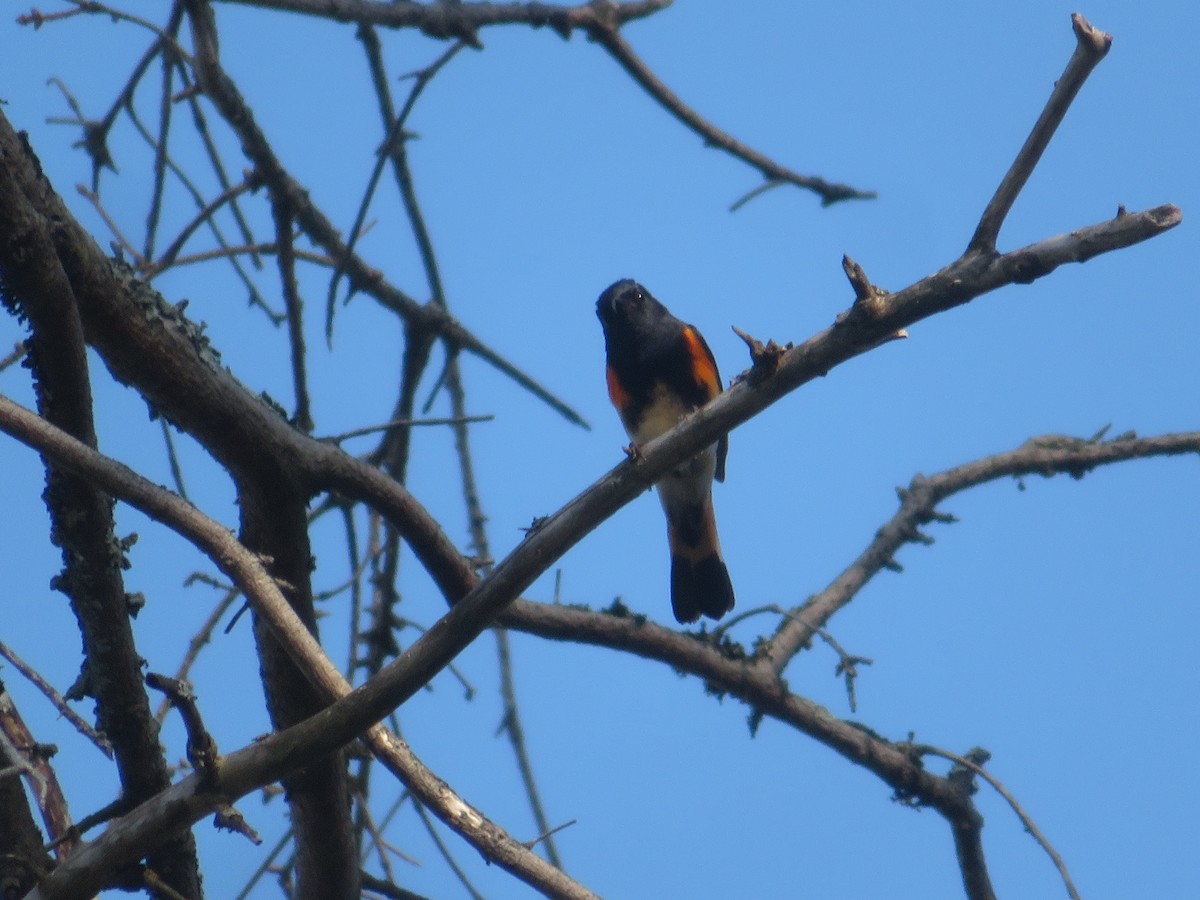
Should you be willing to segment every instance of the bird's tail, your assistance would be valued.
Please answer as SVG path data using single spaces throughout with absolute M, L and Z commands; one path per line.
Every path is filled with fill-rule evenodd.
M 681 623 L 696 622 L 702 614 L 716 620 L 734 608 L 735 600 L 732 584 L 720 551 L 711 496 L 703 504 L 669 509 L 668 514 L 668 535 L 671 553 L 671 597 L 674 616 Z

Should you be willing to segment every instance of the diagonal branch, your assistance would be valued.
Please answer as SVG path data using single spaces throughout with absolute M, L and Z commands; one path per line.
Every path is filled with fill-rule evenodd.
M 873 191 L 865 191 L 843 184 L 829 182 L 819 177 L 804 175 L 779 164 L 718 128 L 689 106 L 663 83 L 653 71 L 633 50 L 612 23 L 599 22 L 588 27 L 589 36 L 604 48 L 626 73 L 669 113 L 704 140 L 705 144 L 722 150 L 758 170 L 769 183 L 759 188 L 759 193 L 775 184 L 787 183 L 817 193 L 824 207 L 847 199 L 873 199 L 878 195 Z M 735 210 L 750 199 L 749 195 L 734 205 Z
M 898 489 L 901 507 L 878 531 L 863 553 L 827 586 L 796 609 L 785 619 L 764 650 L 776 672 L 782 673 L 790 661 L 841 608 L 850 603 L 866 583 L 882 569 L 895 567 L 894 554 L 907 543 L 926 540 L 919 529 L 929 523 L 949 519 L 937 511 L 939 504 L 949 496 L 990 481 L 1028 475 L 1052 476 L 1063 472 L 1077 478 L 1097 467 L 1135 459 L 1200 453 L 1200 431 L 1141 438 L 1126 435 L 1104 443 L 1059 436 L 1034 437 L 1013 450 L 972 461 L 929 477 L 916 475 L 907 489 Z
M 1042 113 L 984 212 L 967 249 L 967 253 L 994 253 L 1000 228 L 1018 195 L 1025 185 L 1083 83 L 1108 52 L 1112 41 L 1111 35 L 1096 29 L 1079 14 L 1074 12 L 1071 18 L 1077 44 L 1063 74 L 1058 80 Z

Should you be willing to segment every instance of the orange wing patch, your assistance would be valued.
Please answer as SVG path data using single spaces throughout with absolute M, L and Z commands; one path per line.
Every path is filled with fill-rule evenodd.
M 698 383 L 705 388 L 710 399 L 720 393 L 722 389 L 716 366 L 709 349 L 697 331 L 690 326 L 686 326 L 683 331 L 684 338 L 692 363 L 692 372 Z
M 613 367 L 606 366 L 606 378 L 610 400 L 619 413 L 624 416 L 632 400 L 627 391 L 623 388 Z

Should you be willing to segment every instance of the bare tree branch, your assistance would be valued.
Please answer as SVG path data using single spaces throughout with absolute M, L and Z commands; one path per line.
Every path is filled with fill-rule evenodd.
M 186 503 L 0 396 L 0 429 L 82 476 L 191 540 L 241 587 L 304 672 L 330 698 L 342 699 L 300 723 L 221 759 L 219 786 L 211 787 L 197 774 L 168 789 L 119 820 L 72 857 L 73 866 L 60 866 L 29 898 L 73 897 L 98 890 L 112 874 L 139 858 L 169 834 L 176 833 L 229 801 L 327 755 L 362 733 L 377 758 L 448 825 L 482 850 L 497 864 L 543 890 L 565 897 L 581 898 L 594 896 L 471 808 L 418 760 L 406 744 L 377 722 L 396 704 L 391 702 L 389 681 L 379 676 L 354 692 L 320 647 L 259 560 L 222 527 Z M 430 631 L 414 647 L 433 637 Z
M 896 514 L 878 530 L 865 551 L 828 586 L 795 609 L 791 617 L 783 621 L 766 649 L 776 671 L 781 673 L 793 657 L 811 640 L 813 633 L 856 596 L 863 586 L 883 568 L 895 568 L 894 556 L 905 543 L 925 541 L 920 529 L 932 522 L 954 520 L 937 510 L 939 505 L 951 495 L 990 481 L 1027 475 L 1068 474 L 1076 479 L 1096 467 L 1134 459 L 1200 453 L 1200 431 L 1143 438 L 1123 435 L 1106 443 L 1062 436 L 1032 438 L 1014 450 L 979 459 L 927 478 L 917 474 L 907 489 L 897 489 L 902 504 Z
M 934 806 L 950 825 L 969 897 L 993 898 L 970 775 L 986 772 L 959 764 L 944 778 L 923 770 L 927 746 L 888 739 L 794 694 L 781 677 L 791 659 L 820 633 L 838 650 L 853 705 L 852 658 L 822 628 L 908 542 L 927 542 L 922 526 L 951 519 L 938 506 L 950 494 L 995 478 L 1061 472 L 1077 477 L 1097 466 L 1147 456 L 1200 452 L 1200 434 L 1085 440 L 1050 436 L 911 484 L 901 495 L 901 507 L 842 576 L 783 617 L 773 637 L 747 650 L 727 637 L 727 627 L 697 635 L 660 628 L 616 605 L 606 614 L 513 600 L 571 546 L 675 465 L 796 388 L 839 364 L 905 335 L 913 324 L 1008 284 L 1033 282 L 1058 266 L 1144 241 L 1178 224 L 1182 216 L 1173 205 L 1129 214 L 1000 255 L 995 244 L 1003 222 L 1084 79 L 1108 49 L 1110 38 L 1074 16 L 1077 49 L 1045 110 L 984 213 L 963 257 L 894 295 L 875 287 L 859 264 L 843 261 L 855 299 L 830 327 L 797 346 L 762 342 L 743 332 L 753 365 L 729 391 L 536 525 L 518 548 L 491 571 L 479 558 L 491 556 L 474 477 L 458 353 L 465 349 L 484 358 L 570 418 L 579 416 L 468 333 L 450 316 L 438 266 L 408 168 L 402 126 L 428 76 L 418 81 L 399 113 L 393 109 L 374 24 L 458 40 L 441 62 L 493 24 L 550 25 L 565 36 L 582 27 L 656 100 L 705 140 L 756 167 L 767 180 L 758 192 L 785 181 L 815 191 L 826 204 L 864 193 L 783 169 L 712 126 L 667 89 L 626 44 L 618 26 L 666 4 L 593 2 L 577 7 L 474 3 L 388 4 L 354 0 L 259 0 L 250 4 L 359 23 L 389 140 L 386 145 L 433 299 L 419 304 L 361 261 L 281 163 L 220 61 L 209 0 L 177 0 L 165 30 L 124 14 L 112 14 L 150 27 L 156 37 L 105 119 L 91 123 L 63 86 L 96 168 L 108 160 L 107 133 L 122 107 L 154 150 L 155 171 L 144 243 L 149 272 L 165 175 L 171 103 L 182 99 L 201 115 L 188 64 L 255 166 L 246 183 L 266 186 L 277 242 L 217 251 L 236 263 L 241 252 L 276 252 L 292 344 L 297 422 L 310 429 L 296 260 L 346 269 L 352 291 L 365 291 L 404 321 L 406 346 L 395 420 L 411 423 L 417 390 L 438 341 L 446 348 L 445 366 L 434 391 L 448 390 L 474 555 L 465 556 L 405 488 L 411 430 L 392 427 L 367 463 L 306 435 L 236 381 L 191 321 L 94 246 L 43 178 L 32 152 L 0 116 L 0 252 L 6 281 L 58 303 L 62 320 L 35 321 L 35 337 L 55 336 L 33 362 L 62 367 L 54 393 L 80 405 L 82 416 L 64 424 L 82 443 L 0 397 L 0 425 L 100 497 L 106 489 L 195 541 L 253 602 L 276 733 L 140 803 L 113 809 L 122 817 L 43 883 L 43 897 L 94 891 L 157 842 L 257 786 L 321 765 L 325 774 L 310 806 L 292 799 L 298 848 L 280 881 L 300 872 L 300 890 L 331 896 L 357 893 L 358 858 L 344 840 L 351 832 L 339 749 L 358 734 L 415 797 L 486 856 L 541 891 L 571 897 L 590 894 L 483 817 L 425 767 L 394 731 L 376 724 L 424 686 L 490 623 L 638 654 L 701 677 L 712 692 L 736 696 L 750 707 L 751 728 L 765 715 L 786 723 L 880 777 L 905 804 Z M 226 468 L 239 489 L 243 540 L 89 448 L 86 366 L 80 361 L 85 343 L 97 350 L 116 378 L 135 387 L 158 413 L 187 431 Z M 355 629 L 362 620 L 360 585 L 370 580 L 377 593 L 368 663 L 351 647 L 350 674 L 365 669 L 368 681 L 354 691 L 316 642 L 306 502 L 323 490 L 346 520 Z M 402 541 L 406 541 L 453 609 L 392 661 Z M 157 136 L 142 127 L 133 109 L 133 91 L 158 53 L 163 65 Z M 224 180 L 225 194 L 206 204 L 191 190 L 201 213 L 163 257 L 176 255 L 192 230 L 237 197 Z M 318 860 L 311 850 L 321 827 L 335 821 L 341 851 Z M 359 501 L 372 511 L 369 552 L 360 555 L 353 515 Z M 196 49 L 193 62 L 174 41 L 186 6 Z M 174 889 L 150 869 L 144 881 L 169 897 Z M 325 255 L 305 253 L 292 245 L 304 235 Z M 217 171 L 223 168 L 205 128 L 198 124 Z M 108 14 L 102 4 L 73 0 L 87 13 Z M 38 243 L 32 261 L 14 234 Z M 505 684 L 506 724 L 516 712 Z M 508 731 L 521 758 L 516 719 Z M 366 760 L 359 785 L 367 803 Z
M 197 73 L 201 87 L 238 134 L 244 150 L 254 163 L 258 175 L 272 192 L 277 202 L 285 202 L 304 232 L 344 267 L 353 288 L 371 295 L 384 306 L 398 313 L 412 326 L 436 335 L 450 345 L 470 352 L 489 363 L 553 408 L 574 424 L 589 427 L 579 414 L 529 376 L 498 355 L 451 317 L 437 303 L 421 304 L 387 282 L 381 274 L 349 251 L 337 230 L 312 201 L 308 193 L 284 168 L 234 83 L 220 66 L 215 28 L 208 0 L 184 0 L 191 20 Z
M 48 699 L 62 717 L 66 719 L 75 729 L 92 743 L 109 759 L 113 759 L 113 751 L 111 745 L 105 736 L 97 731 L 69 706 L 60 693 L 35 670 L 4 643 L 0 641 L 0 658 L 4 659 L 18 671 Z
M 1076 48 L 1036 124 L 985 210 L 967 249 L 967 253 L 995 253 L 999 231 L 1010 209 L 1029 178 L 1083 83 L 1107 53 L 1111 45 L 1112 37 L 1090 25 L 1079 13 L 1073 13 L 1072 23 L 1077 42 Z
M 477 31 L 486 27 L 509 24 L 549 27 L 565 38 L 575 29 L 584 29 L 600 24 L 615 26 L 650 15 L 670 5 L 671 0 L 635 0 L 628 2 L 597 0 L 573 7 L 535 2 L 523 3 L 460 2 L 404 3 L 376 2 L 372 0 L 218 0 L 226 2 L 317 16 L 338 21 L 392 28 L 414 28 L 431 37 L 442 39 L 457 38 L 478 45 Z
M 1082 900 L 1071 879 L 1062 858 L 1045 837 L 1011 792 L 1007 790 L 999 780 L 985 769 L 981 763 L 991 756 L 988 753 L 977 749 L 966 756 L 961 756 L 939 748 L 924 744 L 913 745 L 913 752 L 923 755 L 936 755 L 952 761 L 957 766 L 986 780 L 1008 803 L 1020 820 L 1025 829 L 1047 853 L 1062 877 L 1067 891 L 1072 900 Z
M 4 685 L 0 681 L 0 761 L 8 772 L 23 775 L 28 785 L 28 793 L 34 800 L 57 859 L 66 859 L 78 845 L 79 837 L 73 826 L 67 801 L 50 759 L 56 748 L 37 743 Z M 6 886 L 18 882 L 26 891 L 52 864 L 42 847 L 42 842 L 21 787 L 21 778 L 6 777 L 0 780 L 0 796 L 3 800 L 0 828 L 0 872 Z
M 67 695 L 68 699 L 90 696 L 97 700 L 98 728 L 112 745 L 126 803 L 133 806 L 169 785 L 169 775 L 144 687 L 122 574 L 125 546 L 116 539 L 110 498 L 90 480 L 58 469 L 45 458 L 47 488 L 43 495 L 51 518 L 53 541 L 62 548 L 63 570 L 53 583 L 68 597 L 82 636 L 86 656 L 79 680 Z M 24 194 L 36 195 L 42 183 L 24 183 L 12 153 L 25 154 L 17 143 L 0 147 L 0 193 L 11 199 L 0 205 L 0 265 L 5 303 L 28 318 L 32 330 L 29 341 L 39 407 L 49 421 L 94 449 L 96 442 L 84 332 L 74 288 L 54 249 L 52 225 L 34 210 Z M 151 863 L 171 887 L 188 897 L 200 897 L 200 880 L 194 840 L 185 833 L 151 850 Z
M 614 25 L 602 21 L 586 27 L 590 37 L 602 46 L 623 69 L 657 102 L 668 112 L 703 139 L 706 145 L 718 148 L 743 161 L 759 171 L 768 182 L 733 204 L 733 211 L 774 185 L 786 183 L 811 191 L 819 196 L 824 207 L 849 199 L 873 199 L 878 195 L 873 191 L 863 191 L 845 184 L 833 183 L 819 177 L 804 175 L 782 166 L 708 122 L 666 86 L 633 50 Z

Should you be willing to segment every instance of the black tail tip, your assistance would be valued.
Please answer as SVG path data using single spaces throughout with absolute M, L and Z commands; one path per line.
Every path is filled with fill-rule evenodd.
M 671 577 L 671 597 L 674 616 L 678 622 L 685 624 L 696 622 L 702 615 L 717 620 L 733 609 L 735 602 L 733 588 L 726 566 L 715 553 L 694 564 L 681 556 L 672 556 Z

